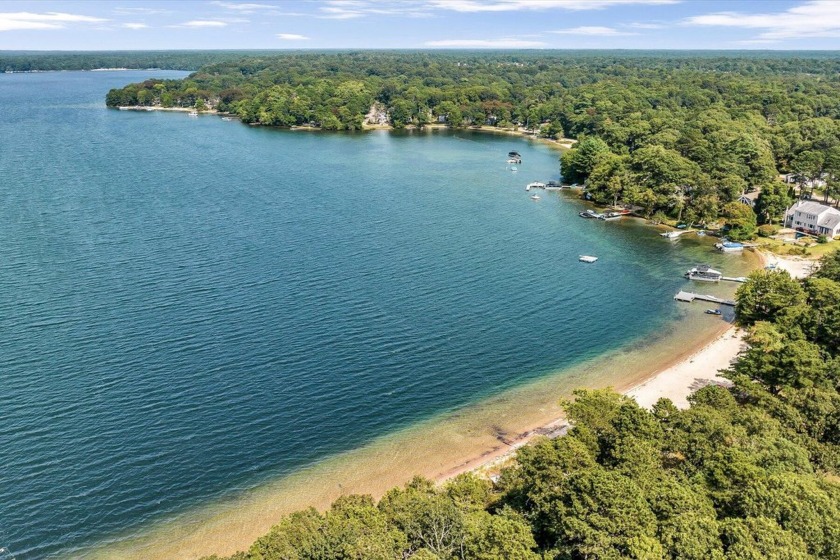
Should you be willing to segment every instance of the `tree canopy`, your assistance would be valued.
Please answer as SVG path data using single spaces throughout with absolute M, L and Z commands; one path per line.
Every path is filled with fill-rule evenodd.
M 105 99 L 109 106 L 195 107 L 197 103 L 237 115 L 243 122 L 272 126 L 311 126 L 331 130 L 358 130 L 369 111 L 383 115 L 394 128 L 438 122 L 454 127 L 475 125 L 525 128 L 548 138 L 564 134 L 580 142 L 563 156 L 562 172 L 567 182 L 585 184 L 594 201 L 607 204 L 621 202 L 638 206 L 649 215 L 661 212 L 683 221 L 702 223 L 716 218 L 744 192 L 768 188 L 757 209 L 761 223 L 778 222 L 788 198 L 771 186 L 780 172 L 796 173 L 803 181 L 827 177 L 825 196 L 840 193 L 840 108 L 835 101 L 840 94 L 839 62 L 818 52 L 793 56 L 786 54 L 635 52 L 422 52 L 365 51 L 337 53 L 250 54 L 236 59 L 227 53 L 182 80 L 149 80 L 110 91 Z M 754 228 L 734 228 L 736 238 L 754 234 Z

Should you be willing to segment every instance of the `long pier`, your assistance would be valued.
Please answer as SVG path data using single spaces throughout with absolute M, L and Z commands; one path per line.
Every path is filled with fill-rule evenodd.
M 710 295 L 697 294 L 692 292 L 680 291 L 674 297 L 675 301 L 688 302 L 692 302 L 696 300 L 706 301 L 723 305 L 734 306 L 736 305 L 735 300 L 721 298 L 716 296 Z

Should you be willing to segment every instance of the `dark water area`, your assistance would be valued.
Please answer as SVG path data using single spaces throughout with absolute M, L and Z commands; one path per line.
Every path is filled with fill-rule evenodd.
M 174 512 L 254 486 L 415 423 L 616 348 L 632 344 L 678 320 L 682 311 L 671 298 L 685 283 L 680 273 L 701 261 L 735 274 L 742 257 L 713 254 L 702 240 L 667 241 L 639 223 L 581 220 L 579 201 L 566 193 L 544 193 L 534 202 L 523 189 L 527 182 L 559 178 L 557 151 L 517 138 L 461 132 L 332 134 L 259 129 L 211 116 L 106 110 L 103 97 L 110 88 L 154 76 L 177 77 L 185 73 L 151 71 L 0 75 L 0 452 L 0 542 L 22 559 L 61 555 Z M 505 168 L 506 153 L 515 148 L 525 160 L 516 173 Z M 599 256 L 593 266 L 577 262 L 579 253 Z

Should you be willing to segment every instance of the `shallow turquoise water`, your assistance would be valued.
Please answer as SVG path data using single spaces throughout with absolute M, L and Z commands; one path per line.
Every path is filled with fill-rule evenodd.
M 105 110 L 103 98 L 109 88 L 173 72 L 129 72 L 0 75 L 0 395 L 0 546 L 9 546 L 21 560 L 65 553 L 189 507 L 249 487 L 406 426 L 623 345 L 630 345 L 681 316 L 671 296 L 686 283 L 679 274 L 696 262 L 710 262 L 732 272 L 743 264 L 741 257 L 717 255 L 698 240 L 667 241 L 636 223 L 578 219 L 580 203 L 567 193 L 545 193 L 533 202 L 523 188 L 526 182 L 558 178 L 557 152 L 523 140 L 462 132 L 327 134 L 257 129 L 207 116 Z M 524 162 L 514 174 L 503 163 L 511 148 L 522 152 Z M 601 257 L 593 266 L 577 262 L 581 252 Z

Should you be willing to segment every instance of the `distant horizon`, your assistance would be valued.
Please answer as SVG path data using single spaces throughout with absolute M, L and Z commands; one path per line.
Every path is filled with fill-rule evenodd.
M 119 1 L 61 0 L 22 1 L 6 0 L 0 6 L 0 50 L 51 51 L 250 50 L 396 49 L 420 50 L 483 49 L 494 50 L 601 50 L 832 51 L 840 49 L 840 2 L 829 0 L 769 0 L 761 2 L 742 0 L 275 0 L 123 0 Z
M 118 49 L 0 49 L 0 53 L 69 53 L 126 53 L 159 52 L 268 52 L 286 54 L 332 52 L 421 52 L 438 53 L 455 52 L 478 53 L 520 53 L 581 52 L 625 52 L 630 53 L 639 52 L 746 53 L 750 54 L 773 53 L 839 53 L 840 48 L 830 49 L 743 49 L 679 48 L 536 48 L 457 48 L 453 47 L 397 48 L 370 48 L 352 47 L 314 48 L 291 49 L 277 48 L 180 48 L 160 49 L 156 48 Z

